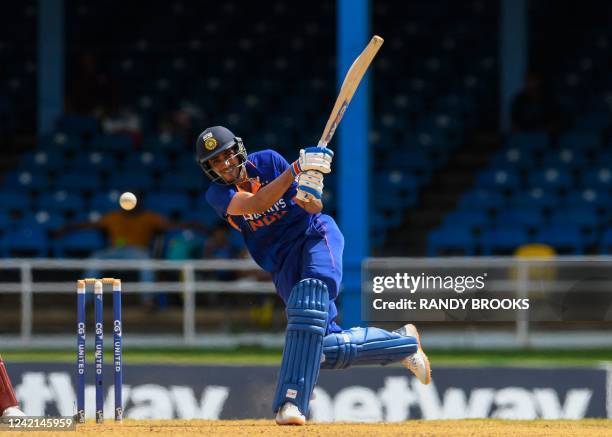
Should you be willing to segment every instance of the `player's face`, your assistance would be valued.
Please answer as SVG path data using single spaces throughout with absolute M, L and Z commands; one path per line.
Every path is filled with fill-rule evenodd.
M 239 178 L 242 167 L 240 165 L 240 160 L 238 156 L 232 148 L 224 151 L 215 157 L 209 160 L 208 163 L 215 172 L 227 182 L 235 181 Z

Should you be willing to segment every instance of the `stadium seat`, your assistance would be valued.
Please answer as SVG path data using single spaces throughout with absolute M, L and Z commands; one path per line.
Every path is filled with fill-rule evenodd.
M 465 193 L 460 200 L 460 209 L 491 210 L 495 210 L 501 208 L 505 202 L 502 195 L 494 191 L 490 191 L 483 189 L 474 189 Z
M 109 190 L 116 190 L 120 192 L 130 191 L 135 193 L 143 191 L 148 191 L 154 189 L 154 179 L 150 173 L 142 171 L 137 171 L 122 172 L 116 172 L 108 175 L 106 185 Z
M 160 192 L 158 193 L 151 193 L 147 194 L 144 200 L 144 204 L 146 208 L 150 209 L 162 214 L 170 216 L 180 216 L 191 209 L 191 202 L 189 198 L 186 194 L 179 192 Z
M 7 233 L 4 237 L 2 247 L 4 248 L 3 252 L 3 256 L 7 257 L 46 257 L 48 253 L 49 249 L 47 236 L 45 230 L 41 227 L 35 227 L 29 226 L 27 227 L 17 228 Z
M 54 185 L 56 189 L 65 190 L 69 192 L 80 192 L 82 193 L 86 191 L 93 192 L 99 189 L 101 185 L 101 180 L 100 176 L 95 169 L 88 169 L 86 170 L 83 169 L 75 171 L 60 174 L 56 179 Z
M 58 211 L 67 214 L 78 214 L 84 207 L 84 203 L 82 197 L 78 194 L 74 193 L 70 193 L 64 190 L 59 190 L 54 192 L 49 192 L 42 194 L 38 200 L 37 205 L 39 209 L 50 211 Z
M 30 171 L 12 171 L 7 173 L 2 184 L 2 188 L 5 190 L 16 191 L 28 191 L 32 190 L 39 191 L 44 190 L 48 183 L 48 179 L 45 174 L 37 173 Z
M 446 254 L 451 253 L 453 254 L 460 253 L 467 256 L 473 256 L 476 252 L 476 241 L 469 227 L 455 226 L 445 226 L 432 231 L 428 236 L 428 248 L 427 250 L 428 256 L 439 256 L 441 253 Z
M 598 149 L 601 145 L 601 138 L 599 134 L 594 132 L 572 131 L 561 135 L 558 142 L 560 148 L 564 148 L 588 150 Z
M 486 211 L 478 210 L 457 210 L 459 211 L 454 211 L 446 215 L 443 222 L 443 227 L 451 227 L 456 226 L 469 228 L 472 232 L 480 230 L 488 225 L 489 219 L 488 215 Z
M 560 202 L 560 198 L 558 193 L 542 188 L 536 187 L 529 190 L 517 193 L 509 199 L 508 206 L 518 208 L 537 209 L 543 212 L 554 209 Z
M 601 167 L 599 168 L 594 168 L 587 170 L 582 174 L 580 179 L 583 188 L 590 188 L 596 190 L 602 190 L 609 189 L 612 185 L 612 169 L 609 167 Z
M 504 228 L 505 227 L 517 226 L 524 227 L 531 230 L 534 230 L 544 223 L 544 218 L 541 209 L 537 208 L 507 208 L 498 212 L 495 220 L 496 226 Z
M 31 205 L 29 198 L 25 193 L 21 193 L 6 191 L 0 191 L 0 204 L 5 212 L 21 214 L 25 211 L 29 209 Z
M 97 230 L 78 230 L 67 234 L 53 243 L 54 256 L 62 258 L 71 257 L 86 257 L 91 255 L 94 251 L 102 249 L 105 247 L 105 240 L 101 232 Z
M 505 255 L 513 253 L 516 248 L 529 242 L 527 231 L 523 227 L 515 225 L 499 227 L 491 228 L 483 232 L 481 238 L 481 243 L 482 253 L 485 255 Z
M 558 253 L 563 254 L 570 254 L 579 255 L 584 253 L 585 246 L 585 242 L 579 226 L 573 225 L 556 225 L 552 226 L 546 227 L 539 232 L 536 238 L 537 242 L 546 244 L 555 248 Z
M 108 190 L 110 191 L 97 193 L 93 196 L 90 202 L 91 209 L 99 212 L 103 214 L 109 211 L 114 210 L 119 208 L 119 197 L 121 193 L 117 190 Z
M 503 170 L 491 169 L 493 170 L 486 170 L 480 173 L 476 179 L 476 183 L 479 187 L 498 190 L 505 193 L 512 193 L 518 191 L 521 187 L 520 177 L 514 172 Z
M 529 184 L 533 187 L 539 187 L 550 190 L 566 189 L 573 185 L 571 175 L 566 171 L 561 168 L 551 167 L 541 170 L 532 172 L 529 176 Z
M 603 254 L 608 254 L 608 255 L 612 254 L 612 228 L 608 228 L 608 229 L 604 231 L 601 237 L 600 246 L 600 252 Z

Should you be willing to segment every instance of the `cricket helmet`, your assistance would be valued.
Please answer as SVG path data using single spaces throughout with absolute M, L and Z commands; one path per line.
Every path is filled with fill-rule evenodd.
M 232 185 L 236 181 L 226 181 L 218 174 L 213 170 L 208 161 L 223 152 L 230 149 L 234 150 L 232 157 L 238 158 L 239 163 L 235 167 L 243 167 L 247 161 L 247 155 L 245 147 L 241 138 L 237 137 L 228 129 L 222 126 L 214 126 L 206 129 L 199 135 L 196 141 L 196 158 L 198 163 L 206 175 L 214 182 L 226 185 Z

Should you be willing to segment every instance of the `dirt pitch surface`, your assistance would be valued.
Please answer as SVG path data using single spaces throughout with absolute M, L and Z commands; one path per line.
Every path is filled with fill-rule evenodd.
M 549 420 L 526 421 L 490 420 L 461 420 L 427 421 L 417 420 L 400 423 L 332 423 L 310 423 L 303 427 L 279 427 L 273 421 L 265 420 L 214 421 L 196 420 L 127 420 L 117 425 L 111 420 L 99 425 L 92 422 L 77 427 L 78 435 L 95 437 L 106 436 L 131 436 L 170 435 L 174 437 L 199 435 L 214 436 L 292 436 L 331 436 L 335 437 L 378 436 L 438 436 L 443 435 L 466 436 L 612 436 L 612 420 L 553 421 Z M 72 433 L 60 432 L 30 432 L 24 433 L 10 433 L 11 437 L 20 434 L 31 437 L 37 435 L 49 437 L 54 435 L 66 437 Z

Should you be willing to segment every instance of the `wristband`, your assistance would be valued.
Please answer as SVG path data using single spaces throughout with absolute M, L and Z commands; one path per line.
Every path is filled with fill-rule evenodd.
M 298 160 L 294 161 L 290 167 L 291 171 L 292 174 L 294 178 L 298 176 L 297 175 L 301 173 L 302 171 L 299 166 L 299 162 L 297 161 Z

